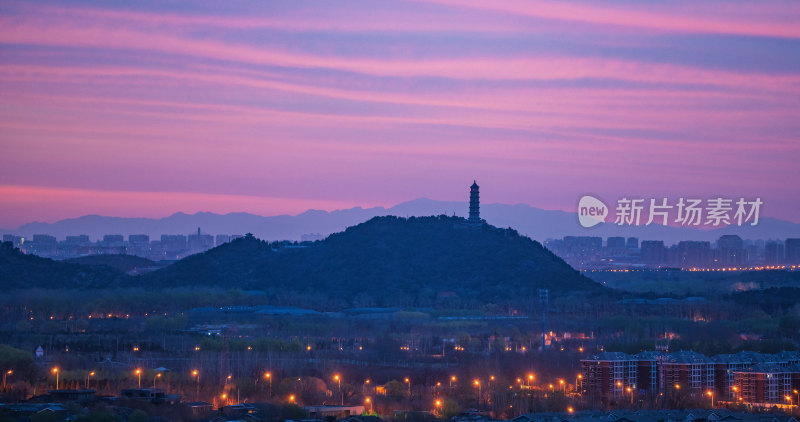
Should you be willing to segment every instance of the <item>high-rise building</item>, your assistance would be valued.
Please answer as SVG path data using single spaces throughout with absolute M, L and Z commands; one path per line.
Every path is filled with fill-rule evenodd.
M 136 235 L 129 235 L 128 241 L 130 248 L 130 253 L 140 256 L 148 256 L 150 252 L 150 240 L 149 235 L 141 234 Z
M 230 242 L 231 238 L 230 235 L 222 234 L 217 234 L 215 240 L 215 245 L 218 246 L 222 245 L 222 244 Z
M 717 264 L 724 267 L 731 266 L 738 266 L 743 265 L 746 261 L 746 253 L 743 240 L 737 235 L 722 235 L 717 242 Z
M 776 241 L 770 241 L 765 244 L 764 251 L 764 261 L 766 265 L 778 265 L 784 263 L 784 244 Z
M 18 236 L 8 234 L 4 234 L 3 237 L 3 242 L 8 242 L 12 243 L 13 247 L 18 248 L 22 246 L 25 242 L 25 238 Z
M 666 255 L 667 251 L 663 241 L 641 241 L 641 259 L 643 263 L 653 266 L 662 265 L 666 262 Z
M 187 246 L 191 252 L 201 252 L 205 251 L 214 247 L 214 239 L 212 235 L 202 233 L 199 227 L 196 234 L 189 235 L 187 241 Z
M 121 248 L 124 244 L 124 239 L 123 235 L 104 235 L 102 240 L 103 246 L 108 247 Z
M 626 243 L 626 241 L 624 237 L 608 237 L 607 240 L 607 247 L 610 249 L 625 249 Z
M 68 235 L 65 240 L 65 244 L 73 246 L 77 245 L 81 246 L 85 246 L 90 244 L 90 239 L 88 235 L 79 235 L 71 236 L 73 235 Z
M 311 242 L 320 241 L 325 239 L 325 236 L 319 233 L 308 233 L 310 234 L 305 234 L 301 235 L 301 242 Z
M 639 239 L 636 237 L 628 237 L 626 241 L 626 247 L 629 249 L 638 249 L 639 247 Z
M 187 249 L 187 241 L 186 236 L 182 235 L 161 235 L 161 248 L 168 254 L 174 254 L 186 251 Z
M 682 268 L 707 268 L 712 264 L 713 256 L 710 244 L 710 242 L 704 241 L 680 241 L 677 246 L 676 255 L 676 264 Z
M 795 265 L 800 264 L 800 238 L 789 238 L 785 240 L 785 262 L 788 264 Z

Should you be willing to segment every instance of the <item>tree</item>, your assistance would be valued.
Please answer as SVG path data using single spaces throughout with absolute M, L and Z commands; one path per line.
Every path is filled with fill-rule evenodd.
M 136 409 L 129 415 L 127 421 L 130 422 L 146 422 L 148 419 L 148 414 L 142 410 L 140 409 Z

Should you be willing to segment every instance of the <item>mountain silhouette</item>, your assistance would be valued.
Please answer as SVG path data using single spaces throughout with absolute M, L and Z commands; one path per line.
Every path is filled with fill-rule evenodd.
M 0 243 L 0 290 L 5 291 L 19 289 L 35 288 L 54 289 L 91 288 L 105 288 L 117 286 L 129 277 L 118 270 L 106 265 L 84 265 L 53 260 L 32 255 L 27 255 L 12 247 L 10 242 Z
M 299 240 L 303 234 L 318 233 L 326 235 L 366 221 L 377 216 L 395 215 L 401 217 L 443 215 L 467 216 L 469 205 L 465 202 L 448 202 L 422 198 L 399 204 L 393 207 L 354 208 L 332 211 L 311 210 L 295 215 L 263 216 L 246 213 L 218 214 L 203 212 L 193 214 L 177 213 L 165 218 L 126 218 L 91 215 L 49 223 L 29 223 L 3 233 L 28 236 L 35 234 L 49 234 L 61 239 L 68 235 L 88 234 L 92 239 L 98 239 L 107 234 L 149 234 L 152 240 L 158 240 L 161 234 L 194 234 L 199 226 L 207 234 L 237 234 L 252 233 L 257 237 L 269 240 Z M 673 227 L 656 224 L 648 226 L 618 226 L 612 223 L 603 223 L 589 229 L 579 226 L 575 213 L 556 210 L 544 210 L 524 204 L 491 204 L 481 204 L 481 216 L 489 223 L 499 227 L 511 227 L 523 234 L 539 241 L 566 236 L 614 236 L 637 237 L 641 240 L 664 240 L 668 245 L 683 240 L 701 240 L 714 241 L 724 234 L 736 234 L 745 239 L 784 239 L 788 237 L 800 237 L 800 224 L 769 218 L 762 218 L 757 226 L 734 226 L 710 230 L 691 227 Z
M 604 291 L 603 287 L 580 274 L 535 241 L 520 235 L 514 229 L 502 229 L 486 224 L 477 228 L 469 228 L 463 218 L 446 216 L 408 218 L 388 216 L 374 218 L 317 242 L 294 243 L 286 242 L 270 243 L 249 235 L 200 254 L 191 256 L 160 270 L 138 277 L 137 284 L 157 288 L 196 285 L 264 291 L 277 298 L 305 296 L 327 301 L 334 308 L 353 306 L 432 306 L 441 300 L 473 301 L 477 303 L 538 301 L 538 288 L 567 293 Z

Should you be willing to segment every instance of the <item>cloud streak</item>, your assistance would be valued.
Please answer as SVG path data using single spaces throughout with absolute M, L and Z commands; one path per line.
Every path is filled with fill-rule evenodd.
M 299 210 L 319 200 L 322 208 L 375 204 L 389 205 L 420 196 L 458 200 L 462 180 L 485 179 L 488 200 L 572 208 L 576 197 L 588 190 L 610 197 L 646 190 L 692 194 L 695 190 L 760 194 L 782 206 L 768 208 L 778 217 L 796 219 L 793 206 L 781 194 L 800 198 L 799 188 L 785 181 L 799 178 L 800 62 L 790 59 L 800 45 L 799 8 L 795 3 L 676 2 L 669 5 L 625 3 L 547 2 L 448 0 L 389 3 L 353 1 L 336 5 L 245 2 L 220 13 L 201 8 L 189 12 L 156 3 L 93 7 L 65 2 L 57 6 L 5 3 L 0 18 L 0 182 L 7 189 L 0 227 L 20 224 L 39 214 L 37 198 L 50 198 L 49 219 L 93 208 L 147 212 L 147 203 L 167 214 L 178 210 L 251 211 L 250 200 L 266 213 L 281 209 Z M 160 192 L 172 192 L 181 201 L 164 201 Z

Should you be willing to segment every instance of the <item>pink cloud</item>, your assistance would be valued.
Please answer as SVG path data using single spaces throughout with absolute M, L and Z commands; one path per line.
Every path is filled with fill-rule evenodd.
M 672 3 L 660 5 L 650 3 L 632 4 L 626 9 L 607 3 L 591 3 L 579 4 L 561 1 L 531 2 L 520 0 L 499 0 L 495 1 L 469 0 L 425 0 L 433 3 L 473 9 L 509 13 L 538 18 L 627 27 L 632 27 L 647 31 L 660 31 L 684 33 L 705 33 L 776 37 L 785 38 L 800 38 L 800 28 L 796 23 L 800 10 L 796 3 L 783 2 L 779 7 L 772 8 L 764 3 L 751 5 L 726 2 L 704 2 L 698 7 L 698 2 L 690 2 L 688 6 Z M 765 10 L 770 10 L 770 14 L 765 16 Z M 645 5 L 650 10 L 642 10 Z

